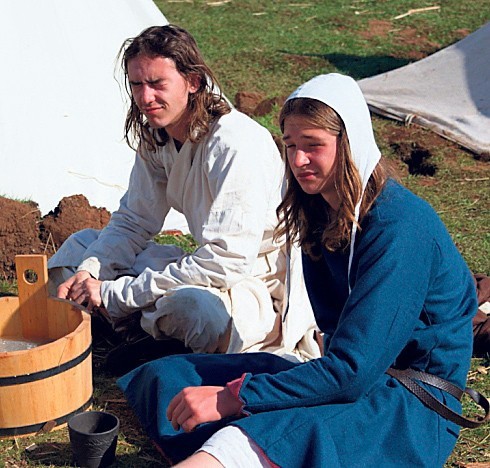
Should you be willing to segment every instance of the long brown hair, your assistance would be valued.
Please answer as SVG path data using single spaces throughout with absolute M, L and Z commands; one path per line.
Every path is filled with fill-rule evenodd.
M 136 37 L 126 40 L 120 50 L 118 56 L 121 60 L 121 66 L 124 73 L 124 85 L 130 99 L 130 106 L 125 123 L 125 140 L 134 150 L 139 143 L 144 144 L 150 151 L 156 151 L 157 146 L 164 146 L 168 140 L 168 135 L 164 128 L 156 129 L 151 129 L 137 105 L 132 95 L 128 77 L 128 62 L 137 56 L 162 57 L 172 59 L 178 72 L 187 79 L 191 74 L 198 77 L 200 82 L 199 90 L 189 95 L 188 109 L 191 119 L 186 138 L 197 143 L 209 130 L 210 123 L 215 119 L 230 112 L 230 106 L 222 94 L 219 84 L 211 69 L 207 66 L 194 38 L 185 30 L 175 25 L 169 25 L 162 26 L 153 26 L 146 29 Z
M 334 213 L 321 194 L 310 195 L 304 192 L 294 176 L 285 157 L 287 189 L 283 200 L 277 209 L 279 223 L 275 232 L 276 239 L 288 234 L 290 241 L 298 241 L 303 250 L 314 259 L 321 255 L 321 246 L 330 251 L 344 250 L 350 245 L 352 226 L 355 221 L 355 208 L 362 194 L 358 227 L 363 218 L 391 175 L 391 169 L 383 162 L 379 162 L 369 180 L 363 195 L 362 192 L 362 182 L 358 171 L 353 162 L 348 138 L 343 121 L 333 109 L 318 100 L 307 98 L 297 98 L 286 101 L 281 111 L 279 119 L 282 132 L 284 129 L 284 122 L 287 117 L 294 115 L 303 117 L 307 123 L 315 127 L 324 129 L 338 137 L 336 159 L 333 169 L 336 189 L 341 201 L 338 212 Z

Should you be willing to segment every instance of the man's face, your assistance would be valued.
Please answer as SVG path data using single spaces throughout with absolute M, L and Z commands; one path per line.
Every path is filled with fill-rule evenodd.
M 164 128 L 170 136 L 180 142 L 184 142 L 189 123 L 189 117 L 187 113 L 188 95 L 196 92 L 199 85 L 199 80 L 196 76 L 188 80 L 178 72 L 172 59 L 161 57 L 150 57 L 143 55 L 128 60 L 128 77 L 133 97 L 139 109 L 146 117 L 152 128 Z

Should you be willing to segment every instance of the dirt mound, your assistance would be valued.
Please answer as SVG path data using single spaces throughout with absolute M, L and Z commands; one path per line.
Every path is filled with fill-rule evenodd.
M 37 203 L 32 202 L 24 203 L 6 198 L 0 196 L 0 250 L 2 254 L 0 258 L 0 279 L 11 280 L 15 278 L 15 255 L 24 254 L 45 254 L 49 257 L 53 255 L 69 235 L 81 229 L 90 228 L 102 229 L 110 220 L 110 213 L 104 208 L 98 208 L 91 206 L 84 195 L 75 195 L 62 199 L 56 208 L 45 216 L 41 218 Z
M 39 235 L 39 229 L 40 213 L 36 203 L 32 202 L 27 203 L 23 203 L 0 197 L 0 250 L 3 254 L 0 258 L 0 279 L 10 279 L 15 276 L 14 256 L 18 254 L 37 254 L 42 253 L 42 245 Z
M 110 218 L 110 213 L 104 208 L 97 208 L 89 205 L 88 201 L 84 195 L 75 195 L 63 198 L 55 209 L 49 213 L 41 220 L 40 226 L 40 238 L 50 254 L 53 254 L 70 235 L 75 232 L 87 228 L 92 228 L 101 229 L 107 224 Z

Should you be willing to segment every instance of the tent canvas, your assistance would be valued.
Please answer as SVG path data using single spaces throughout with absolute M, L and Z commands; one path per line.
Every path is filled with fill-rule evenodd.
M 92 205 L 115 211 L 127 186 L 135 152 L 128 147 L 123 138 L 124 122 L 127 108 L 123 91 L 117 79 L 116 55 L 125 39 L 135 36 L 148 26 L 168 24 L 166 18 L 151 0 L 17 0 L 3 0 L 0 18 L 0 60 L 2 67 L 0 82 L 0 195 L 18 199 L 29 199 L 38 203 L 42 215 L 54 209 L 63 197 L 78 194 L 84 194 Z M 165 224 L 165 228 L 180 228 L 186 226 L 184 218 L 172 212 Z
M 439 51 L 419 61 L 380 75 L 360 80 L 359 84 L 372 111 L 390 118 L 424 126 L 445 137 L 478 154 L 490 154 L 490 23 L 487 24 L 458 42 Z

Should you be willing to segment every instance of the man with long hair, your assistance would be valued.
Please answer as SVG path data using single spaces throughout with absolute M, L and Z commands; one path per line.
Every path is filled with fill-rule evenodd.
M 318 355 L 318 348 L 313 338 L 314 320 L 303 286 L 300 261 L 296 262 L 295 248 L 286 248 L 286 241 L 273 239 L 273 231 L 277 223 L 276 208 L 280 202 L 284 179 L 281 157 L 269 132 L 247 116 L 232 108 L 223 95 L 214 74 L 206 64 L 195 41 L 187 31 L 174 25 L 151 27 L 124 43 L 120 54 L 130 105 L 125 124 L 125 140 L 137 152 L 127 191 L 108 225 L 102 231 L 84 230 L 72 235 L 49 262 L 51 285 L 57 288 L 56 296 L 87 305 L 88 309 L 101 310 L 115 328 L 130 317 L 142 317 L 138 321 L 145 332 L 159 340 L 175 339 L 193 352 L 226 353 L 269 351 L 279 354 L 290 354 L 300 360 Z M 173 245 L 158 245 L 151 240 L 161 229 L 171 207 L 184 214 L 198 248 L 190 254 Z M 300 305 L 302 314 L 292 312 Z
M 460 426 L 474 428 L 490 419 L 486 397 L 467 387 L 466 393 L 485 410 L 485 416 L 470 421 L 462 415 L 461 396 L 465 390 L 472 349 L 472 321 L 477 305 L 474 283 L 469 270 L 443 223 L 431 206 L 393 179 L 375 140 L 368 106 L 356 81 L 348 76 L 335 73 L 320 75 L 301 85 L 289 96 L 278 117 L 286 149 L 287 192 L 278 210 L 280 222 L 276 234 L 285 232 L 302 246 L 305 283 L 319 329 L 323 332 L 324 356 L 299 364 L 268 353 L 228 355 L 184 355 L 165 357 L 147 363 L 117 381 L 146 431 L 174 467 L 284 467 L 443 467 L 456 443 Z

